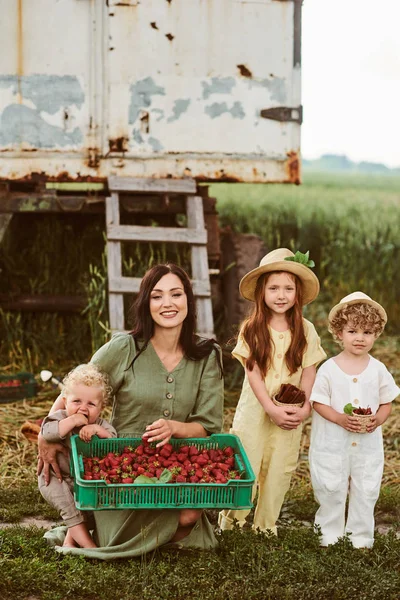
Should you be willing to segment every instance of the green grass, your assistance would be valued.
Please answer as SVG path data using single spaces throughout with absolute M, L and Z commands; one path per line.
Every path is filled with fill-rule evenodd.
M 46 544 L 42 537 L 43 531 L 33 527 L 26 529 L 16 526 L 2 531 L 0 541 L 0 597 L 4 600 L 25 600 L 29 597 L 44 600 L 64 600 L 69 599 L 130 600 L 134 597 L 151 600 L 209 600 L 281 600 L 285 599 L 308 600 L 373 600 L 397 600 L 400 587 L 400 542 L 394 535 L 378 536 L 372 551 L 354 550 L 347 538 L 327 549 L 320 549 L 317 535 L 309 528 L 294 523 L 292 527 L 281 530 L 278 536 L 236 530 L 218 535 L 220 545 L 216 551 L 202 552 L 169 552 L 159 550 L 140 559 L 123 560 L 107 563 L 75 557 L 60 556 Z

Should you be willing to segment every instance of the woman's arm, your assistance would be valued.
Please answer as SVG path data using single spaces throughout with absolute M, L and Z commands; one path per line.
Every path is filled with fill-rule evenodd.
M 38 434 L 38 457 L 37 476 L 43 471 L 46 485 L 48 485 L 50 480 L 50 467 L 52 468 L 56 476 L 61 483 L 62 480 L 62 475 L 57 459 L 57 453 L 62 452 L 67 458 L 69 454 L 67 447 L 60 443 L 47 442 L 43 437 L 41 433 Z
M 257 365 L 256 364 L 251 372 L 246 367 L 246 371 L 251 389 L 262 406 L 273 422 L 282 429 L 289 430 L 297 428 L 300 424 L 302 419 L 299 416 L 299 411 L 298 407 L 291 406 L 279 407 L 273 403 L 266 389 L 265 384 L 260 371 Z
M 46 485 L 48 485 L 50 480 L 50 467 L 52 468 L 57 478 L 62 482 L 62 476 L 60 468 L 57 461 L 57 452 L 62 452 L 67 458 L 69 454 L 68 449 L 61 443 L 48 442 L 45 440 L 41 433 L 38 434 L 38 457 L 37 476 L 43 471 Z M 65 408 L 65 399 L 61 393 L 54 402 L 48 414 L 52 414 L 58 410 Z
M 348 431 L 356 433 L 360 431 L 361 426 L 358 422 L 358 418 L 344 413 L 340 413 L 334 409 L 330 406 L 318 402 L 314 402 L 313 405 L 314 410 L 325 419 L 342 427 Z
M 54 402 L 48 414 L 51 414 L 57 411 L 58 410 L 65 409 L 65 397 L 61 394 L 59 394 L 59 395 Z

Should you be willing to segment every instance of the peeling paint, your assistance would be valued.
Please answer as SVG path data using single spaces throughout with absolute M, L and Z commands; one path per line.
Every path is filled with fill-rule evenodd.
M 152 115 L 158 115 L 158 118 L 156 118 L 156 122 L 159 122 L 163 120 L 165 115 L 165 114 L 164 110 L 156 108 L 152 109 Z
M 152 96 L 157 95 L 166 96 L 165 88 L 156 85 L 152 77 L 148 77 L 138 81 L 130 86 L 131 101 L 129 108 L 129 123 L 132 124 L 136 121 L 142 109 L 150 107 L 152 103 Z
M 132 132 L 132 140 L 139 145 L 144 143 L 143 137 L 142 136 L 138 129 L 133 129 Z
M 173 122 L 179 119 L 182 114 L 186 112 L 190 104 L 191 100 L 189 99 L 178 99 L 174 101 L 173 111 L 173 115 L 168 118 L 167 121 L 169 123 Z
M 206 106 L 204 112 L 210 116 L 213 119 L 218 117 L 225 113 L 230 114 L 233 118 L 244 119 L 245 113 L 243 109 L 243 105 L 239 102 L 235 102 L 231 108 L 228 108 L 227 102 L 221 103 L 214 103 L 210 105 Z
M 234 77 L 230 77 L 220 78 L 214 77 L 209 81 L 203 81 L 201 82 L 203 89 L 203 98 L 207 99 L 213 94 L 231 94 L 232 91 L 236 84 L 236 81 Z
M 271 79 L 248 79 L 249 90 L 251 89 L 259 87 L 267 89 L 270 92 L 272 100 L 280 104 L 285 104 L 287 96 L 286 85 L 286 81 L 282 78 L 275 77 Z
M 161 152 L 164 148 L 160 141 L 152 137 L 149 137 L 147 141 L 148 141 L 148 143 L 151 147 L 154 152 Z
M 11 104 L 5 108 L 1 116 L 0 123 L 0 146 L 27 143 L 36 148 L 51 148 L 71 146 L 78 146 L 82 144 L 83 136 L 79 128 L 75 128 L 73 131 L 69 132 L 48 123 L 43 119 L 39 111 L 20 104 Z
M 16 97 L 20 91 L 23 100 L 30 100 L 38 110 L 50 114 L 55 114 L 60 109 L 71 105 L 75 105 L 79 108 L 83 105 L 85 98 L 83 90 L 77 77 L 66 75 L 62 76 L 35 74 L 18 77 L 14 75 L 0 75 L 0 88 L 12 88 L 12 92 Z

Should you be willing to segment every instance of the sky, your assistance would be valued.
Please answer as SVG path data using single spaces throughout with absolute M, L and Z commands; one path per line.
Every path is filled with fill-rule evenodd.
M 390 167 L 400 167 L 400 0 L 304 0 L 302 15 L 302 101 L 304 112 L 301 147 L 303 158 L 314 159 L 325 153 L 344 154 L 355 162 L 366 161 L 383 163 Z

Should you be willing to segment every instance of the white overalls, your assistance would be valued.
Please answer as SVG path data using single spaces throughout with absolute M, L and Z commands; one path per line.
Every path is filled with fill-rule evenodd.
M 264 531 L 271 530 L 276 534 L 276 522 L 279 516 L 285 495 L 289 487 L 292 473 L 296 468 L 302 431 L 301 426 L 293 430 L 283 430 L 273 423 L 252 391 L 246 374 L 230 433 L 236 434 L 240 438 L 256 476 L 256 484 L 253 490 L 253 499 L 258 488 L 258 500 L 255 512 L 253 528 Z M 285 354 L 290 344 L 291 331 L 279 332 L 269 328 L 275 349 L 271 368 L 268 370 L 265 383 L 269 396 L 276 394 L 282 383 L 290 383 L 299 387 L 303 368 L 316 365 L 326 357 L 314 327 L 309 321 L 303 319 L 307 345 L 303 358 L 302 367 L 290 377 L 285 360 Z M 244 525 L 249 510 L 223 510 L 219 516 L 219 526 L 224 530 L 232 528 L 234 519 L 238 520 L 240 526 Z M 238 342 L 232 353 L 244 366 L 249 354 L 249 348 L 239 333 Z
M 373 546 L 374 530 L 374 507 L 379 495 L 384 461 L 382 431 L 380 426 L 372 433 L 352 433 L 320 416 L 317 412 L 313 410 L 309 458 L 312 483 L 316 499 L 320 506 L 316 514 L 315 523 L 322 529 L 321 545 L 326 546 L 334 543 L 346 533 L 350 533 L 353 547 L 369 547 Z M 310 400 L 330 406 L 341 413 L 347 403 L 364 408 L 370 407 L 374 415 L 378 409 L 379 405 L 391 402 L 400 392 L 392 376 L 381 362 L 370 356 L 369 364 L 361 374 L 351 375 L 345 374 L 332 358 L 325 362 L 318 371 Z M 348 491 L 349 499 L 347 522 L 345 524 L 345 505 Z

